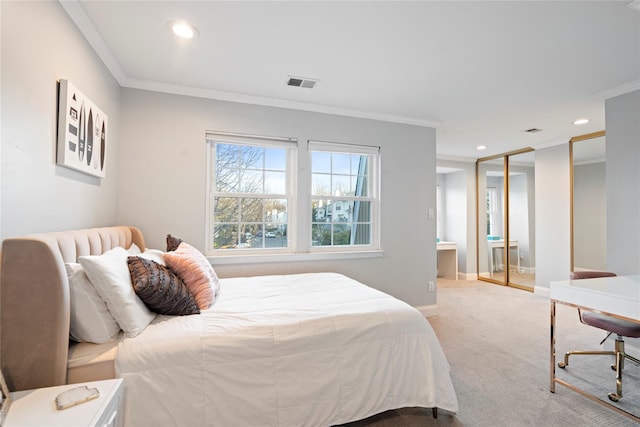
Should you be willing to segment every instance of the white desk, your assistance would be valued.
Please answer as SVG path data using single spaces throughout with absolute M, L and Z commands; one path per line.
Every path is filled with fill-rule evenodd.
M 596 397 L 560 379 L 555 376 L 556 361 L 555 346 L 555 321 L 556 303 L 559 303 L 587 310 L 596 311 L 619 318 L 640 323 L 640 274 L 630 276 L 623 276 L 576 280 L 556 281 L 550 283 L 551 318 L 550 339 L 550 391 L 555 393 L 555 384 L 559 383 L 587 397 L 637 421 L 640 421 L 640 417 L 627 412 L 622 409 Z
M 438 258 L 437 260 L 438 276 L 449 279 L 458 280 L 458 269 L 457 244 L 454 242 L 441 241 L 437 243 L 437 254 Z
M 487 240 L 488 244 L 489 259 L 490 263 L 489 262 L 490 277 L 492 278 L 495 270 L 494 261 L 494 249 L 504 249 L 505 245 L 505 239 L 501 239 L 499 240 Z M 519 251 L 518 240 L 509 239 L 509 249 L 515 249 L 516 253 L 518 272 L 520 272 L 520 260 Z

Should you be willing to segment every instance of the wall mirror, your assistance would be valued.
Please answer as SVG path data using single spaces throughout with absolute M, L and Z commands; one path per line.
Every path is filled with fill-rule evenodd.
M 571 192 L 572 196 L 571 211 L 571 271 L 592 270 L 606 270 L 606 162 L 605 131 L 593 133 L 574 137 L 570 141 L 571 165 Z

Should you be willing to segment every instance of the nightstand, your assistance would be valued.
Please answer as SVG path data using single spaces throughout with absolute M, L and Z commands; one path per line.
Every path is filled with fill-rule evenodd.
M 122 425 L 122 379 L 107 380 L 66 385 L 16 392 L 11 392 L 12 402 L 3 427 L 44 426 L 52 427 L 57 426 L 118 427 Z M 93 388 L 98 388 L 100 396 L 96 399 L 62 410 L 56 410 L 55 399 L 58 394 L 66 390 L 83 385 Z

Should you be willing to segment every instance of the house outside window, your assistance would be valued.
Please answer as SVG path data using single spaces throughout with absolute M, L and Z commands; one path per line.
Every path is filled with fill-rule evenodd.
M 311 237 L 311 246 L 316 249 L 357 248 L 379 248 L 378 228 L 379 206 L 378 186 L 379 152 L 378 147 L 358 146 L 312 141 L 308 144 L 311 157 L 311 210 L 312 214 Z

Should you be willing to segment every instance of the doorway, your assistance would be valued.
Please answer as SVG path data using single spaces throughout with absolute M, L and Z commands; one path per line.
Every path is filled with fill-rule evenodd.
M 477 205 L 477 270 L 479 280 L 533 291 L 535 283 L 535 157 L 533 149 L 529 148 L 480 159 L 476 163 Z

